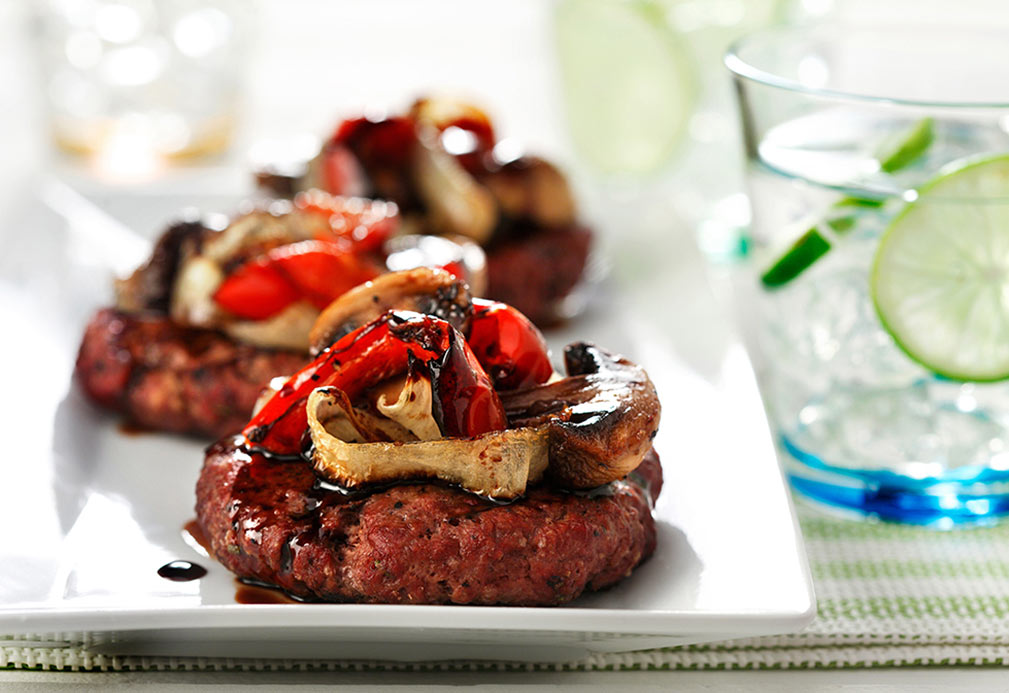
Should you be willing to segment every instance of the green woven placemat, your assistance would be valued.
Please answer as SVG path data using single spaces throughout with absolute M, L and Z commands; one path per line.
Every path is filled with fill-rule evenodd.
M 426 670 L 430 669 L 575 670 L 832 668 L 911 665 L 928 666 L 976 664 L 1009 665 L 1009 523 L 993 528 L 962 529 L 944 532 L 901 526 L 846 522 L 799 511 L 818 599 L 818 617 L 812 626 L 799 634 L 621 654 L 597 655 L 578 662 L 552 665 L 481 662 L 391 663 L 375 661 L 273 660 L 93 655 L 88 652 L 86 636 L 71 637 L 65 646 L 23 636 L 0 644 L 0 667 L 75 670 L 259 669 L 264 670 L 363 669 Z

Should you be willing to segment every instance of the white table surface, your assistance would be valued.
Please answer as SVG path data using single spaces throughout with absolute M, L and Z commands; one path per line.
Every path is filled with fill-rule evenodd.
M 290 2 L 262 2 L 261 45 L 250 62 L 253 76 L 248 94 L 249 109 L 232 151 L 212 162 L 170 173 L 165 180 L 145 183 L 136 193 L 159 186 L 219 180 L 240 175 L 243 153 L 256 138 L 281 135 L 291 129 L 324 133 L 338 114 L 367 101 L 401 105 L 428 86 L 445 85 L 480 96 L 506 134 L 519 134 L 539 151 L 570 161 L 556 89 L 550 44 L 549 3 L 529 0 L 484 4 L 453 0 L 438 5 L 392 0 L 336 5 L 319 1 L 297 0 Z M 1009 671 L 959 669 L 913 670 L 745 672 L 611 672 L 445 673 L 345 672 L 323 673 L 209 672 L 89 673 L 18 671 L 0 671 L 0 687 L 21 690 L 125 690 L 144 684 L 155 690 L 245 690 L 250 686 L 268 686 L 270 690 L 312 690 L 336 683 L 372 691 L 399 690 L 407 686 L 424 691 L 464 685 L 487 689 L 658 690 L 708 691 L 963 690 L 989 691 L 1009 689 Z M 0 2 L 0 148 L 0 218 L 5 217 L 41 172 L 55 169 L 101 192 L 101 181 L 89 180 L 87 168 L 52 153 L 46 134 L 25 18 L 28 2 Z M 698 255 L 690 251 L 669 267 L 682 275 L 677 287 L 695 287 Z M 698 331 L 692 346 L 700 351 L 725 339 L 726 326 L 715 324 Z M 341 31 L 338 48 L 327 34 L 331 26 L 370 26 L 385 34 L 378 49 L 370 32 Z M 662 206 L 652 189 L 651 209 L 636 210 L 644 229 L 653 218 L 677 213 Z M 321 73 L 311 68 L 328 60 L 335 68 Z M 679 231 L 684 239 L 692 232 L 684 223 Z M 638 242 L 651 242 L 654 226 Z M 162 219 L 151 219 L 151 230 L 161 227 Z M 481 31 L 459 29 L 478 24 Z M 736 166 L 735 161 L 710 164 Z M 122 187 L 108 194 L 123 195 Z M 379 21 L 393 15 L 398 21 Z

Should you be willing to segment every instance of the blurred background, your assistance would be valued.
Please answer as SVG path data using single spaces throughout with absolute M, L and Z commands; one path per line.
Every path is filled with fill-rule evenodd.
M 421 94 L 444 93 L 461 96 L 485 107 L 501 134 L 561 163 L 571 175 L 588 215 L 606 210 L 662 220 L 657 228 L 668 231 L 673 214 L 694 225 L 715 215 L 732 223 L 746 222 L 738 161 L 736 124 L 720 53 L 735 36 L 760 26 L 828 10 L 824 2 L 781 0 L 580 0 L 491 2 L 382 0 L 370 3 L 261 0 L 50 0 L 28 3 L 15 0 L 0 4 L 0 70 L 4 123 L 0 133 L 6 165 L 0 165 L 0 200 L 6 206 L 37 184 L 36 175 L 55 173 L 113 208 L 120 195 L 151 195 L 150 218 L 136 230 L 152 235 L 173 210 L 160 208 L 155 192 L 243 195 L 251 190 L 247 161 L 311 147 L 313 138 L 325 137 L 341 118 L 369 109 L 403 109 Z
M 345 115 L 406 108 L 417 96 L 433 93 L 460 95 L 484 107 L 502 135 L 561 163 L 573 180 L 586 218 L 599 220 L 604 244 L 618 249 L 673 233 L 699 240 L 701 248 L 717 262 L 744 253 L 747 216 L 734 105 L 721 57 L 727 45 L 741 34 L 772 23 L 824 21 L 993 21 L 998 0 L 949 3 L 938 0 L 579 0 L 489 2 L 381 0 L 369 2 L 198 0 L 10 0 L 0 5 L 1 145 L 5 154 L 0 169 L 0 212 L 31 191 L 41 175 L 56 174 L 116 214 L 123 196 L 147 196 L 142 216 L 123 220 L 145 235 L 154 235 L 186 193 L 233 200 L 252 191 L 248 161 L 309 149 Z

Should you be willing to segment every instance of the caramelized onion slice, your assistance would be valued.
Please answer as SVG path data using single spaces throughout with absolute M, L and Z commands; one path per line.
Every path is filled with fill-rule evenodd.
M 271 349 L 284 349 L 307 352 L 309 347 L 308 333 L 318 317 L 319 311 L 309 302 L 301 300 L 292 304 L 273 317 L 258 321 L 244 320 L 237 320 L 225 323 L 222 329 L 230 336 L 240 341 Z
M 427 137 L 422 136 L 418 141 L 412 170 L 413 180 L 419 195 L 429 210 L 430 220 L 438 232 L 449 234 L 460 234 L 482 244 L 488 241 L 498 220 L 498 211 L 496 203 L 490 192 L 476 181 L 451 155 L 442 150 Z
M 411 479 L 438 479 L 458 484 L 468 491 L 498 499 L 509 499 L 521 495 L 529 484 L 541 479 L 547 464 L 547 433 L 545 427 L 510 429 L 492 432 L 472 439 L 444 439 L 428 441 L 399 442 L 351 443 L 343 441 L 328 429 L 327 424 L 332 418 L 341 416 L 343 411 L 339 396 L 329 388 L 318 388 L 309 396 L 307 410 L 310 432 L 314 444 L 313 459 L 316 472 L 323 477 L 338 484 L 352 488 L 364 484 L 387 483 Z
M 440 439 L 443 435 L 432 413 L 434 397 L 432 384 L 429 379 L 411 372 L 402 384 L 398 396 L 391 403 L 384 392 L 377 400 L 376 407 L 383 416 L 399 425 L 409 432 L 416 440 L 427 441 Z
M 206 327 L 216 324 L 220 320 L 221 311 L 213 300 L 213 294 L 223 281 L 225 274 L 220 264 L 205 256 L 194 254 L 182 262 L 178 269 L 170 302 L 170 313 L 173 320 L 179 324 Z
M 416 440 L 416 436 L 397 422 L 354 407 L 344 391 L 333 387 L 325 389 L 333 398 L 333 404 L 325 423 L 328 432 L 339 440 L 350 443 L 402 442 Z

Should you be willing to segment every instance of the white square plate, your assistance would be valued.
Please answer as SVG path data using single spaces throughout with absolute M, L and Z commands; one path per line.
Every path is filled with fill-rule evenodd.
M 655 445 L 663 459 L 665 487 L 656 508 L 660 542 L 654 556 L 617 587 L 556 608 L 307 604 L 252 605 L 235 603 L 236 584 L 231 574 L 185 541 L 181 527 L 194 516 L 194 484 L 202 462 L 203 443 L 166 435 L 120 433 L 115 420 L 86 404 L 70 377 L 82 328 L 93 310 L 109 301 L 111 272 L 127 270 L 145 255 L 148 242 L 116 224 L 63 183 L 52 180 L 0 229 L 0 316 L 3 326 L 4 501 L 0 504 L 0 634 L 87 632 L 94 650 L 122 654 L 336 658 L 408 660 L 478 658 L 541 661 L 574 659 L 594 652 L 613 652 L 799 630 L 814 617 L 814 597 L 799 535 L 749 361 L 712 293 L 691 242 L 669 237 L 662 247 L 625 247 L 599 301 L 587 315 L 548 337 L 555 351 L 572 338 L 587 338 L 627 355 L 648 369 L 663 402 L 662 426 Z M 101 203 L 153 233 L 169 209 L 187 203 L 216 204 L 207 197 L 136 194 Z M 172 559 L 190 559 L 210 569 L 205 579 L 183 583 L 160 579 L 156 569 Z

